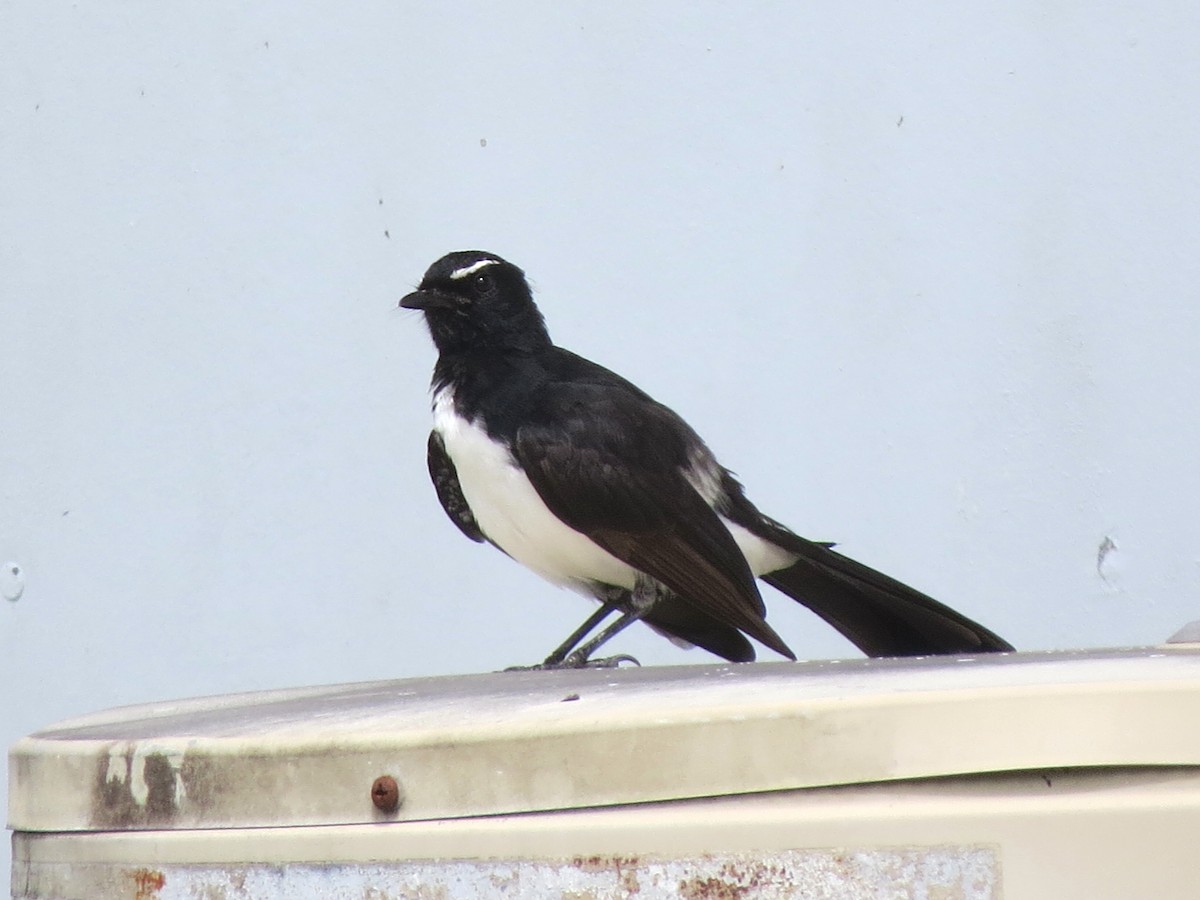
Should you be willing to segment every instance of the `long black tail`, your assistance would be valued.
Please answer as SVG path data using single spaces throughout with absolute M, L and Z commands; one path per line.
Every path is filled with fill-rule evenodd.
M 905 656 L 1010 651 L 1015 648 L 990 630 L 919 591 L 819 544 L 780 529 L 768 538 L 801 558 L 790 567 L 761 576 L 765 581 L 812 610 L 871 657 Z

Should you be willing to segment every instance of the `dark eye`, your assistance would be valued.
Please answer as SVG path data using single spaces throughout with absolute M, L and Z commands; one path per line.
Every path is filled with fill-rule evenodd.
M 477 294 L 487 294 L 493 289 L 494 283 L 492 276 L 487 273 L 479 273 L 474 280 L 474 288 Z

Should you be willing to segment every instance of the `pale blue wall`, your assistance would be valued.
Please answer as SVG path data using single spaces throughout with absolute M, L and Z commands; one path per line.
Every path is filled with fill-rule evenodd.
M 14 2 L 0 6 L 0 554 L 23 570 L 24 595 L 0 606 L 2 743 L 69 714 L 141 700 L 285 685 L 485 670 L 538 659 L 581 619 L 587 607 L 457 533 L 436 505 L 423 462 L 431 349 L 419 317 L 393 310 L 435 256 L 466 246 L 497 250 L 529 270 L 557 340 L 628 375 L 692 420 L 768 513 L 962 607 L 1025 649 L 1155 643 L 1200 614 L 1199 417 L 1200 271 L 1200 6 L 1160 1 L 1136 4 L 732 4 L 661 3 L 651 11 L 595 3 L 294 5 Z M 773 623 L 802 656 L 846 654 L 848 645 L 781 597 L 768 597 Z M 620 644 L 649 663 L 708 662 L 645 633 Z M 1119 548 L 1097 569 L 1106 537 Z

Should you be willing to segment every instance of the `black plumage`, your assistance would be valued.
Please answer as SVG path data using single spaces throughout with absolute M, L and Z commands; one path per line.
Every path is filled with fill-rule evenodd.
M 469 539 L 489 542 L 551 580 L 593 595 L 604 606 L 543 665 L 601 664 L 590 655 L 627 624 L 640 619 L 662 633 L 736 662 L 755 659 L 748 636 L 792 660 L 795 656 L 767 622 L 755 575 L 807 606 L 871 656 L 1002 651 L 1012 647 L 989 630 L 918 591 L 836 552 L 830 545 L 806 540 L 757 510 L 738 483 L 681 417 L 617 374 L 552 344 L 522 271 L 494 254 L 467 250 L 438 259 L 401 306 L 422 310 L 440 356 L 434 369 L 435 427 L 428 444 L 428 464 L 437 495 L 451 520 Z M 600 630 L 604 616 L 619 612 L 616 623 Z

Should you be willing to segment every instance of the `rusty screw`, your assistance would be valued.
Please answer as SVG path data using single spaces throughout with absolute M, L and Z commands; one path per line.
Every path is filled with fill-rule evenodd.
M 371 790 L 371 798 L 376 808 L 385 813 L 395 812 L 400 803 L 400 792 L 398 784 L 395 778 L 389 775 L 382 775 L 374 780 Z

